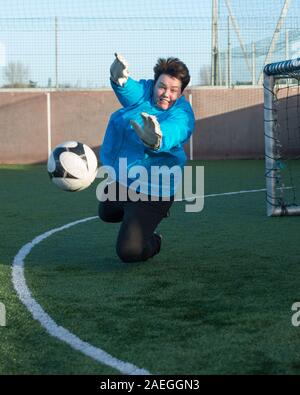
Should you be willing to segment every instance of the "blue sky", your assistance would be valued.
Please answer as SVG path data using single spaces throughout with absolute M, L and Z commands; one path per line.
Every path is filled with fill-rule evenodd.
M 2 57 L 0 48 L 0 63 L 4 64 L 3 44 L 6 48 L 5 62 L 21 60 L 23 64 L 29 65 L 31 79 L 45 85 L 49 79 L 54 80 L 54 58 L 55 34 L 53 30 L 55 16 L 59 17 L 59 78 L 61 82 L 82 85 L 108 85 L 107 73 L 115 51 L 122 52 L 131 64 L 131 70 L 139 78 L 151 78 L 154 63 L 158 56 L 180 56 L 189 61 L 196 50 L 207 54 L 209 47 L 211 0 L 204 0 L 199 8 L 199 0 L 187 0 L 184 5 L 184 17 L 182 17 L 183 7 L 182 0 L 75 0 L 12 0 L 8 1 L 0 0 L 1 17 L 0 40 L 2 44 Z M 203 38 L 201 45 L 196 42 L 199 38 L 192 32 L 182 33 L 182 29 L 189 29 L 191 18 L 198 18 L 205 20 L 206 28 L 202 30 Z M 79 21 L 69 20 L 63 17 L 86 18 Z M 101 18 L 97 22 L 90 18 Z M 49 18 L 40 20 L 33 18 Z
M 138 78 L 151 78 L 153 66 L 158 56 L 178 56 L 189 65 L 193 82 L 198 85 L 201 67 L 209 67 L 211 58 L 211 0 L 135 0 L 0 0 L 0 85 L 3 84 L 4 66 L 9 62 L 19 61 L 28 67 L 30 79 L 45 87 L 50 79 L 53 85 L 55 78 L 55 42 L 54 17 L 58 16 L 58 76 L 60 83 L 91 87 L 107 86 L 109 67 L 115 51 L 125 54 L 130 64 L 132 75 Z M 241 34 L 246 45 L 264 39 L 262 46 L 267 45 L 273 34 L 284 0 L 231 0 L 233 10 L 241 29 Z M 233 30 L 231 34 L 232 48 L 236 50 L 234 63 L 236 79 L 248 78 L 239 49 L 239 43 Z M 220 0 L 220 47 L 225 52 L 227 44 L 227 19 L 228 15 L 224 0 Z M 291 0 L 289 13 L 290 23 L 296 29 L 300 29 L 300 13 L 299 0 Z M 263 57 L 258 62 L 258 69 L 262 67 Z M 300 48 L 296 41 L 291 47 Z
M 170 0 L 0 0 L 1 17 L 17 17 L 21 18 L 34 17 L 57 16 L 88 17 L 106 17 L 130 15 L 133 16 L 139 16 L 144 15 L 150 17 L 162 15 L 171 17 L 184 15 L 187 16 L 194 16 L 211 17 L 211 0 Z M 267 16 L 278 15 L 278 11 L 282 6 L 285 0 L 231 0 L 232 7 L 238 16 L 243 17 L 259 17 L 267 13 Z M 290 0 L 290 5 L 291 15 L 299 16 L 299 0 Z M 219 6 L 221 11 L 225 7 L 224 0 L 219 0 Z
M 172 17 L 181 15 L 183 10 L 186 16 L 193 16 L 197 15 L 206 16 L 211 16 L 211 0 L 186 0 L 183 4 L 182 0 L 88 0 L 7 0 L 0 0 L 1 17 L 33 17 L 56 16 L 89 17 L 106 17 L 130 15 L 131 16 L 140 16 L 144 14 L 146 16 L 163 15 Z

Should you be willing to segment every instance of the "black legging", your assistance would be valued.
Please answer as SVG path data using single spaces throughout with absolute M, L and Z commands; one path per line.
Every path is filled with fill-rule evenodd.
M 117 239 L 116 250 L 117 254 L 123 262 L 133 262 L 144 261 L 158 253 L 160 249 L 160 238 L 154 232 L 156 228 L 163 218 L 168 216 L 169 210 L 174 200 L 174 196 L 167 201 L 161 199 L 158 201 L 151 201 L 149 196 L 148 202 L 140 200 L 135 202 L 129 200 L 125 201 L 119 201 L 117 192 L 117 202 L 108 200 L 99 203 L 99 217 L 106 222 L 122 222 Z M 116 183 L 116 190 L 118 190 L 120 184 Z

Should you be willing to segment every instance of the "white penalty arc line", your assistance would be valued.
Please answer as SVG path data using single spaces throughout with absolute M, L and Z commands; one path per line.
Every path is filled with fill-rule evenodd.
M 147 375 L 151 374 L 147 370 L 139 368 L 132 364 L 120 360 L 112 356 L 103 350 L 83 341 L 75 335 L 63 327 L 56 324 L 56 322 L 45 312 L 41 306 L 32 296 L 30 291 L 27 286 L 24 273 L 24 260 L 35 246 L 55 233 L 62 231 L 78 224 L 99 218 L 96 216 L 79 220 L 51 230 L 43 234 L 38 236 L 22 247 L 14 258 L 12 272 L 12 279 L 14 287 L 20 299 L 33 316 L 51 336 L 55 337 L 70 345 L 70 346 L 95 360 L 113 368 L 124 374 L 131 375 Z
M 52 336 L 68 344 L 74 349 L 79 351 L 95 360 L 113 368 L 124 374 L 131 375 L 149 375 L 151 373 L 145 369 L 142 369 L 130 363 L 122 361 L 114 357 L 103 350 L 92 345 L 82 340 L 68 330 L 63 327 L 58 325 L 43 309 L 39 303 L 33 298 L 27 285 L 24 273 L 25 259 L 34 247 L 47 238 L 56 233 L 67 229 L 79 224 L 99 218 L 94 216 L 72 222 L 62 226 L 48 231 L 36 237 L 30 242 L 24 245 L 18 252 L 14 258 L 12 266 L 12 282 L 19 298 L 32 315 L 35 320 L 39 321 L 42 327 Z M 233 195 L 266 191 L 265 189 L 241 191 L 206 195 L 203 197 L 209 197 Z M 200 198 L 200 196 L 195 196 L 190 199 Z
M 212 194 L 205 195 L 201 195 L 189 197 L 181 199 L 175 199 L 174 201 L 176 202 L 193 200 L 203 198 L 214 197 L 225 196 L 229 196 L 242 194 L 253 193 L 262 192 L 266 192 L 266 189 L 255 189 L 253 190 L 245 190 L 229 192 Z
M 237 191 L 221 193 L 211 194 L 205 195 L 201 195 L 189 197 L 182 199 L 175 199 L 174 201 L 176 202 L 193 200 L 203 198 L 213 197 L 226 196 L 230 196 L 243 194 L 252 193 L 265 192 L 267 191 L 265 187 L 264 189 L 260 189 L 246 190 Z M 292 187 L 281 187 L 275 189 L 282 190 L 289 190 L 294 188 Z

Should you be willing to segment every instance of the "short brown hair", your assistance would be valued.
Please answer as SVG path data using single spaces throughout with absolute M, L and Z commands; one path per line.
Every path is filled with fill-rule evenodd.
M 154 78 L 155 84 L 161 74 L 166 74 L 176 78 L 182 82 L 181 93 L 190 82 L 190 76 L 189 71 L 186 65 L 181 61 L 177 58 L 173 57 L 166 58 L 168 59 L 163 58 L 159 58 L 154 68 Z

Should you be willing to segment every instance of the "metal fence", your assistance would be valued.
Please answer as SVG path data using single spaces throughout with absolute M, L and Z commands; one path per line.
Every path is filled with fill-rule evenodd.
M 129 60 L 131 74 L 136 78 L 152 78 L 154 65 L 158 57 L 177 56 L 188 65 L 192 78 L 191 85 L 220 85 L 224 86 L 261 84 L 264 63 L 300 56 L 300 12 L 299 1 L 257 0 L 246 2 L 242 0 L 218 0 L 206 1 L 205 13 L 202 9 L 204 2 L 187 1 L 185 5 L 170 13 L 170 2 L 149 14 L 129 11 L 124 12 L 122 16 L 116 15 L 97 17 L 73 17 L 53 16 L 38 18 L 0 18 L 0 88 L 53 88 L 92 89 L 109 87 L 108 75 L 114 52 L 121 52 Z

